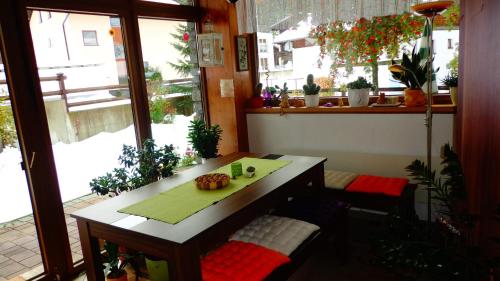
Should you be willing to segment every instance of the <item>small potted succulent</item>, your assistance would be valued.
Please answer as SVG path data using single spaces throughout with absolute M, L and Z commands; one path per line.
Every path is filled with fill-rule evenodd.
M 249 178 L 253 177 L 255 174 L 255 167 L 251 166 L 249 166 L 248 168 L 247 166 L 246 172 L 246 176 Z
M 303 85 L 304 97 L 306 107 L 315 107 L 319 106 L 319 92 L 321 88 L 320 86 L 315 84 L 314 81 L 314 76 L 310 73 L 307 77 L 307 84 Z
M 369 93 L 373 86 L 371 83 L 366 80 L 366 78 L 360 76 L 358 79 L 347 84 L 348 92 L 348 96 L 349 106 L 354 107 L 359 107 L 368 106 L 369 102 Z
M 449 91 L 451 100 L 453 105 L 457 105 L 458 97 L 458 73 L 454 72 L 450 72 L 449 74 L 445 76 L 445 78 L 441 80 L 443 84 L 449 87 Z

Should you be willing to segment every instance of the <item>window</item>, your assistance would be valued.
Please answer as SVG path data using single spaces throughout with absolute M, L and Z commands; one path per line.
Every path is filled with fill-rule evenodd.
M 261 39 L 257 40 L 259 41 L 259 52 L 263 53 L 267 53 L 268 52 L 267 41 L 266 39 Z
M 266 58 L 260 58 L 260 69 L 264 71 L 265 71 L 269 70 L 268 61 L 268 59 Z
M 313 74 L 317 81 L 335 81 L 331 83 L 321 83 L 321 87 L 327 91 L 326 95 L 342 95 L 337 89 L 342 85 L 354 80 L 359 76 L 364 76 L 371 82 L 375 81 L 373 73 L 378 73 L 378 88 L 400 88 L 404 86 L 395 81 L 385 65 L 392 59 L 400 59 L 403 52 L 409 53 L 419 41 L 424 29 L 424 19 L 412 14 L 411 5 L 417 1 L 363 1 L 341 0 L 252 0 L 255 6 L 246 9 L 247 18 L 256 18 L 259 71 L 269 71 L 266 75 L 260 74 L 260 81 L 264 86 L 281 85 L 286 82 L 291 91 L 300 94 L 308 74 Z M 362 48 L 369 45 L 371 40 L 376 40 L 380 35 L 366 33 L 366 37 L 358 36 L 360 42 L 352 46 L 361 46 L 358 53 L 353 47 L 345 48 L 345 56 L 338 60 L 337 50 L 328 43 L 322 45 L 321 41 L 335 32 L 321 34 L 321 28 L 328 28 L 332 22 L 341 21 L 345 23 L 342 31 L 349 32 L 354 24 L 360 24 L 360 18 L 365 18 L 369 24 L 379 24 L 383 22 L 381 16 L 407 24 L 396 34 L 404 34 L 410 41 L 397 45 L 389 45 L 391 52 L 382 51 L 374 60 L 379 63 L 373 66 L 374 59 L 365 55 L 367 51 Z M 435 28 L 433 34 L 435 41 L 435 52 L 434 69 L 440 68 L 436 81 L 440 81 L 448 72 L 447 66 L 453 58 L 455 45 L 458 41 L 458 25 L 450 29 L 446 28 Z M 392 55 L 394 49 L 399 50 L 399 54 Z M 384 42 L 399 42 L 402 40 L 388 40 Z M 375 29 L 365 28 L 368 32 Z M 401 94 L 394 89 L 394 94 Z M 371 71 L 364 71 L 367 67 Z M 323 54 L 322 47 L 326 50 Z
M 98 46 L 97 36 L 97 32 L 95 31 L 84 31 L 86 30 L 82 31 L 82 34 L 84 46 Z

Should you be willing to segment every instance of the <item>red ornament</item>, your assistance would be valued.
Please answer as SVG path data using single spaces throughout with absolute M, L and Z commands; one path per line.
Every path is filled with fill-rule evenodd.
M 185 42 L 189 41 L 189 33 L 187 32 L 186 31 L 183 35 L 183 39 Z

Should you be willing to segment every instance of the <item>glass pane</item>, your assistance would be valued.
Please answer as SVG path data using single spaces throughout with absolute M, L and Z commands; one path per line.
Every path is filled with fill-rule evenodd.
M 194 4 L 194 0 L 140 0 L 142 1 L 153 2 L 169 4 L 180 5 L 186 5 L 193 6 Z
M 394 80 L 387 67 L 393 58 L 400 60 L 403 52 L 410 53 L 415 44 L 420 44 L 420 39 L 423 32 L 423 18 L 411 15 L 411 5 L 418 1 L 362 1 L 340 0 L 253 0 L 255 4 L 255 15 L 257 19 L 257 27 L 260 82 L 266 87 L 282 86 L 286 82 L 291 93 L 300 96 L 308 74 L 313 74 L 316 83 L 322 87 L 321 96 L 340 95 L 339 88 L 349 82 L 356 80 L 358 76 L 364 76 L 369 81 L 377 85 L 374 73 L 378 73 L 378 88 L 402 88 L 406 86 Z M 437 84 L 442 85 L 441 80 L 449 73 L 456 70 L 458 38 L 458 22 L 459 8 L 456 6 L 448 10 L 445 15 L 436 19 L 434 33 L 435 58 L 434 69 L 440 69 L 436 74 Z M 251 14 L 253 6 L 249 6 L 247 12 Z M 393 90 L 388 90 L 386 94 L 391 94 Z M 353 34 L 349 38 L 345 34 Z M 333 46 L 340 46 L 339 50 Z
M 146 73 L 146 80 L 148 91 L 153 137 L 158 145 L 173 145 L 179 155 L 185 159 L 183 163 L 188 166 L 190 162 L 191 149 L 188 144 L 187 137 L 189 122 L 196 118 L 203 118 L 203 111 L 200 90 L 200 81 L 197 57 L 195 26 L 194 22 L 186 22 L 146 19 L 140 18 L 139 23 L 141 42 Z
M 74 211 L 90 205 L 105 198 L 92 194 L 89 184 L 93 178 L 102 176 L 120 166 L 119 159 L 124 144 L 136 147 L 136 141 L 133 121 L 127 70 L 120 22 L 119 18 L 97 15 L 51 12 L 51 18 L 47 17 L 48 12 L 32 13 L 30 24 L 44 99 L 57 170 L 59 185 L 66 215 L 69 235 L 74 263 L 82 258 L 78 233 L 75 220 L 68 216 Z M 43 21 L 37 20 L 39 16 L 43 17 Z
M 20 165 L 22 158 L 17 136 L 6 79 L 5 70 L 0 52 L 0 280 L 10 280 L 20 276 L 20 280 L 26 280 L 44 272 L 39 246 L 37 233 L 32 213 L 32 209 L 29 191 L 25 173 Z

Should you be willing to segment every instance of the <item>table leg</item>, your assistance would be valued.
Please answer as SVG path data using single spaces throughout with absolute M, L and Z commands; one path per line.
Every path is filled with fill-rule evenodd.
M 202 279 L 201 271 L 200 256 L 198 248 L 194 245 L 183 245 L 178 247 L 175 251 L 175 258 L 172 262 L 173 264 L 172 269 L 174 269 L 170 271 L 170 280 L 175 281 L 201 281 Z
M 105 281 L 104 275 L 103 268 L 100 257 L 100 250 L 98 240 L 97 238 L 91 236 L 89 228 L 87 222 L 79 220 L 77 220 L 78 229 L 79 233 L 84 260 L 86 269 L 87 280 L 92 281 Z
M 325 188 L 324 169 L 324 165 L 322 162 L 314 167 L 311 174 L 312 176 L 312 184 L 313 188 L 320 189 Z

